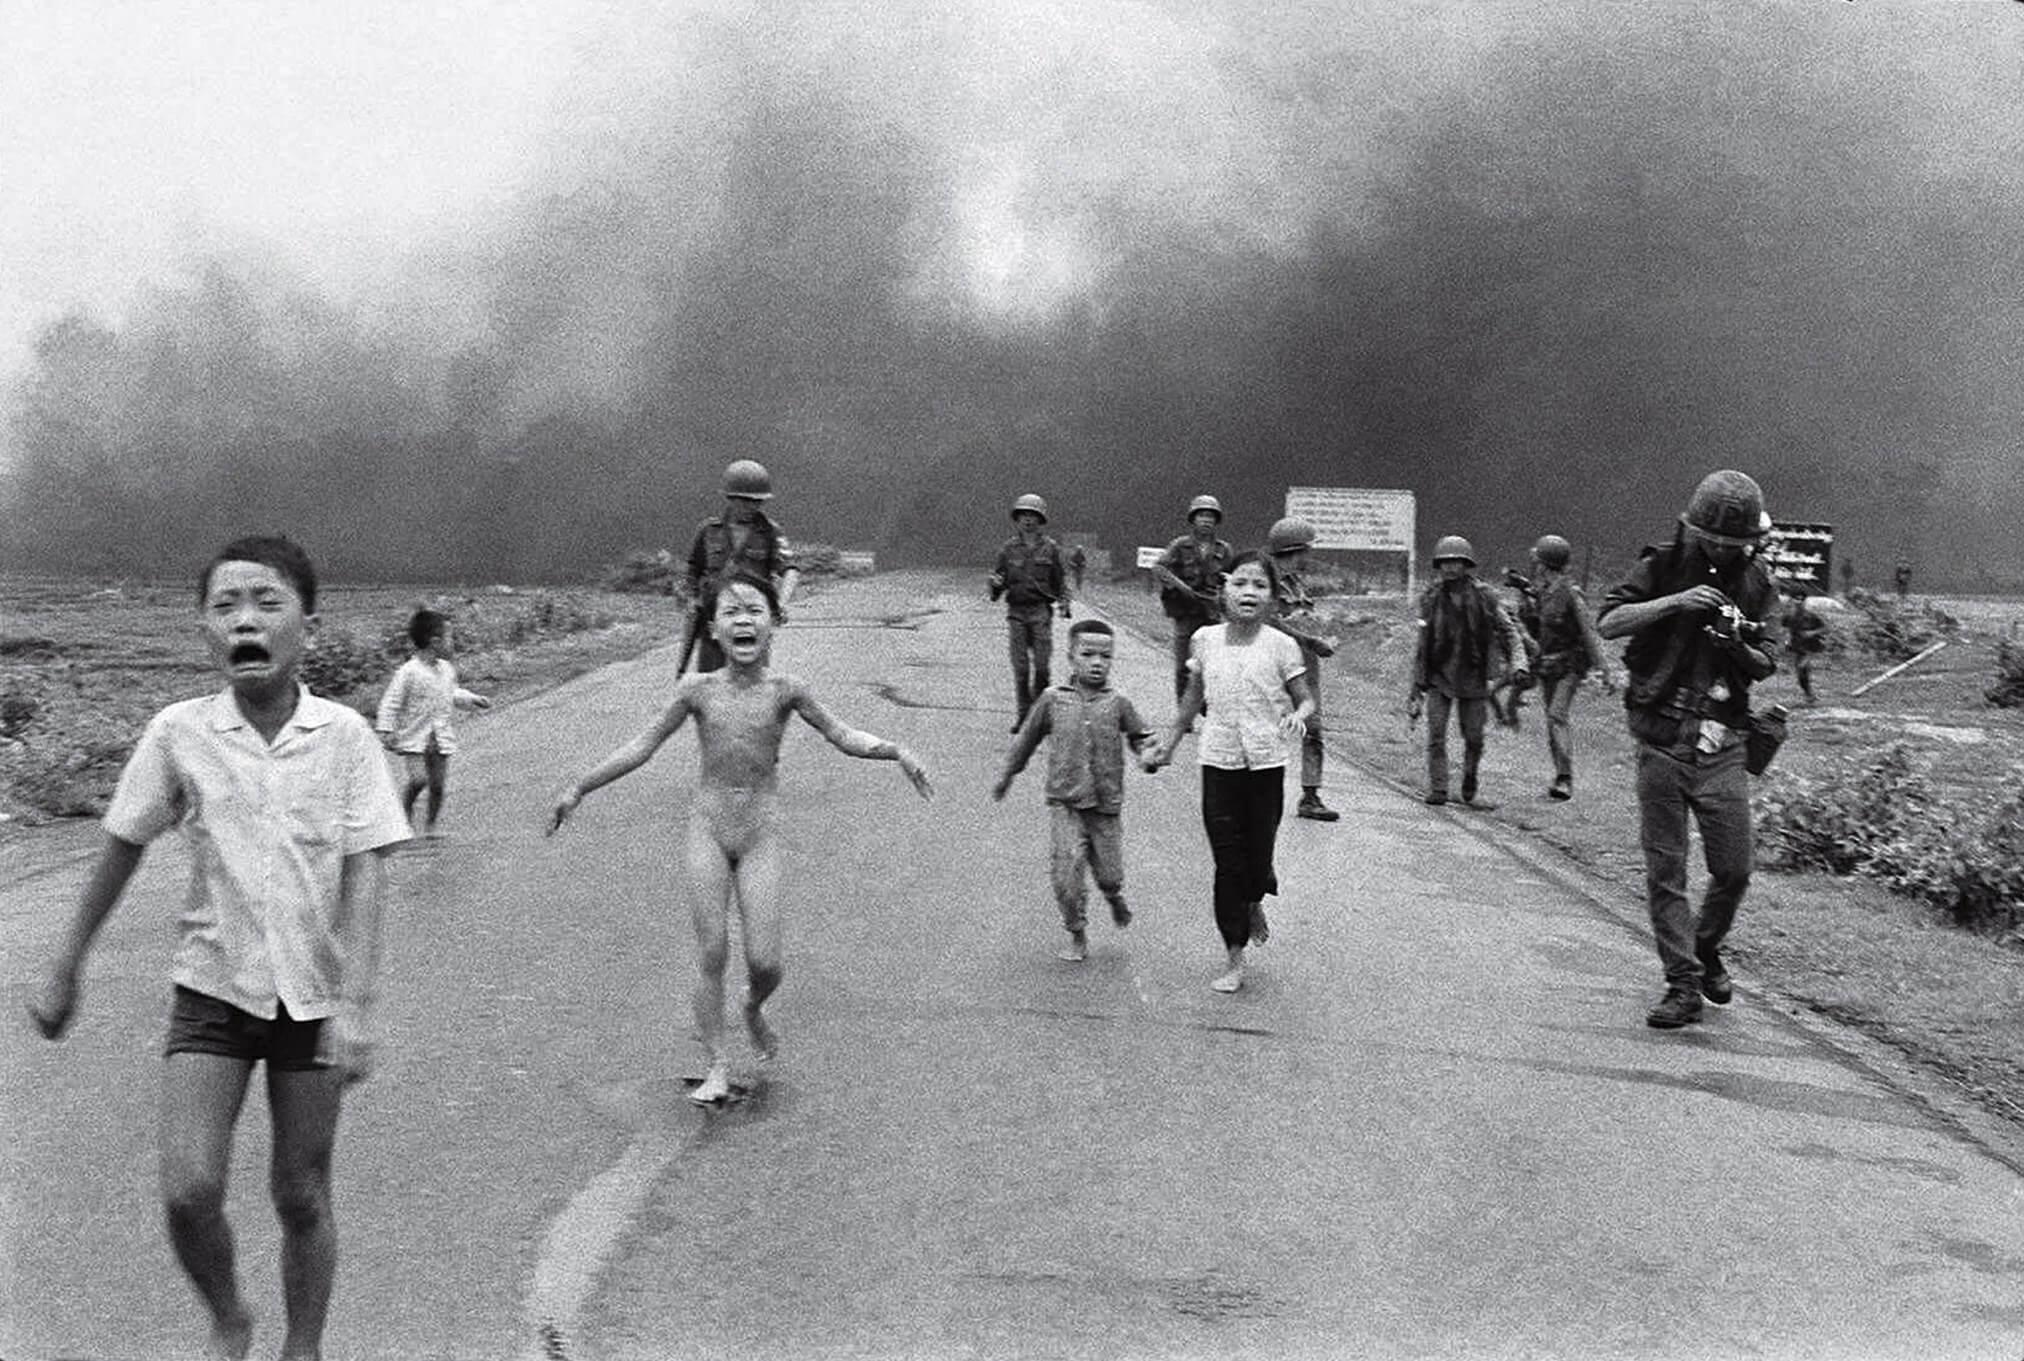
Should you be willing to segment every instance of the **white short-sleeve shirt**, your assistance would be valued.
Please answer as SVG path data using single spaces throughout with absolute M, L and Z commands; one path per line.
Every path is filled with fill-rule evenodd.
M 1286 633 L 1264 626 L 1248 642 L 1232 644 L 1227 623 L 1203 627 L 1192 636 L 1189 667 L 1202 675 L 1207 709 L 1197 743 L 1200 764 L 1227 769 L 1268 768 L 1287 764 L 1287 747 L 1279 729 L 1280 722 L 1295 706 L 1286 689 L 1287 681 L 1306 672 L 1299 645 Z
M 424 753 L 433 738 L 439 751 L 447 756 L 458 749 L 453 717 L 455 706 L 475 704 L 478 696 L 461 686 L 454 665 L 442 657 L 429 661 L 412 656 L 399 667 L 381 699 L 375 729 L 388 737 L 396 751 L 413 754 Z
M 191 846 L 192 866 L 175 956 L 174 982 L 267 1020 L 277 1016 L 277 999 L 297 1019 L 314 1020 L 336 1013 L 345 965 L 335 929 L 344 857 L 406 840 L 411 836 L 376 736 L 360 714 L 303 690 L 295 713 L 270 746 L 243 716 L 230 689 L 216 695 L 171 704 L 151 720 L 121 776 L 103 826 L 110 835 L 141 846 L 179 825 Z

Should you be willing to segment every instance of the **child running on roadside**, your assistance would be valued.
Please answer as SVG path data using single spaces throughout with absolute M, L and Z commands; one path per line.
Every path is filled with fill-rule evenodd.
M 1218 992 L 1234 992 L 1243 986 L 1247 945 L 1264 944 L 1270 935 L 1261 900 L 1279 889 L 1273 862 L 1276 835 L 1283 813 L 1288 744 L 1302 738 L 1313 704 L 1301 648 L 1288 634 L 1264 626 L 1279 592 L 1276 572 L 1268 556 L 1252 550 L 1235 557 L 1222 584 L 1224 623 L 1203 627 L 1192 637 L 1188 685 L 1171 729 L 1145 758 L 1148 770 L 1164 765 L 1198 716 L 1204 719 L 1197 743 L 1202 776 L 1201 813 L 1215 864 L 1213 894 L 1215 921 L 1226 948 L 1227 969 L 1210 984 Z
M 411 819 L 419 794 L 428 793 L 423 833 L 433 840 L 444 799 L 449 758 L 458 746 L 452 718 L 457 707 L 490 709 L 490 698 L 459 686 L 457 669 L 450 660 L 452 631 L 446 615 L 428 608 L 415 610 L 407 626 L 412 653 L 396 672 L 378 705 L 375 727 L 386 747 L 404 757 L 407 781 L 402 795 L 404 809 Z
M 269 1188 L 282 1230 L 281 1275 L 287 1330 L 280 1355 L 286 1361 L 318 1358 L 336 1268 L 331 1170 L 342 1091 L 372 1071 L 384 853 L 411 835 L 378 744 L 360 714 L 304 690 L 296 678 L 316 616 L 316 578 L 308 557 L 287 538 L 235 540 L 205 567 L 197 585 L 201 629 L 227 687 L 215 695 L 171 704 L 150 721 L 121 775 L 104 823 L 105 845 L 30 1013 L 45 1037 L 59 1039 L 76 1014 L 85 955 L 155 837 L 180 825 L 193 861 L 175 960 L 162 1092 L 160 1166 L 168 1229 L 177 1257 L 211 1313 L 210 1355 L 243 1359 L 250 1351 L 253 1319 L 239 1292 L 232 1232 L 225 1214 L 227 1168 L 237 1119 L 254 1064 L 265 1061 L 273 1130 Z
M 991 793 L 1000 802 L 1043 738 L 1049 741 L 1049 766 L 1045 792 L 1051 812 L 1051 881 L 1069 940 L 1057 956 L 1072 963 L 1086 960 L 1085 866 L 1110 905 L 1114 923 L 1121 929 L 1133 920 L 1123 893 L 1124 875 L 1121 828 L 1125 743 L 1138 754 L 1150 733 L 1130 700 L 1108 688 L 1115 643 L 1110 624 L 1087 618 L 1072 625 L 1069 639 L 1070 683 L 1046 689 L 1028 711 Z
M 778 755 L 789 717 L 796 714 L 845 754 L 865 759 L 896 761 L 924 799 L 933 793 L 928 775 L 913 753 L 889 741 L 849 727 L 834 717 L 798 678 L 769 673 L 770 645 L 779 607 L 772 585 L 743 575 L 730 578 L 719 591 L 710 627 L 729 664 L 724 669 L 681 676 L 663 716 L 560 793 L 549 832 L 558 831 L 587 794 L 641 767 L 690 717 L 695 719 L 701 760 L 685 836 L 685 857 L 693 885 L 693 922 L 698 944 L 700 977 L 694 996 L 694 1011 L 709 1069 L 690 1099 L 703 1105 L 729 1096 L 729 1068 L 723 1045 L 724 976 L 728 951 L 728 909 L 736 895 L 749 975 L 742 1009 L 750 1037 L 762 1061 L 773 1058 L 778 1042 L 761 1009 L 783 976 L 778 891 L 781 863 L 776 831 Z

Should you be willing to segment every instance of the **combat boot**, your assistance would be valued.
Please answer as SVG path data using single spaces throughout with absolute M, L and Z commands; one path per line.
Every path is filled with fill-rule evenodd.
M 1679 987 L 1670 987 L 1664 997 L 1646 1016 L 1648 1026 L 1659 1029 L 1675 1029 L 1702 1021 L 1702 1001 L 1697 991 Z
M 1304 793 L 1297 806 L 1296 815 L 1301 818 L 1325 822 L 1332 822 L 1339 819 L 1339 813 L 1323 804 L 1317 789 L 1309 788 Z

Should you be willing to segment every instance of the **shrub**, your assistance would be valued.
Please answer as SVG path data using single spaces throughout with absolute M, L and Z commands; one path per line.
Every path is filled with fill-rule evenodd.
M 1959 620 L 1928 602 L 1912 605 L 1855 587 L 1846 594 L 1846 603 L 1857 613 L 1852 625 L 1852 642 L 1880 660 L 1895 661 L 1908 659 L 1942 638 L 1951 638 L 1959 632 Z
M 37 722 L 19 739 L 0 744 L 0 785 L 12 799 L 40 813 L 56 816 L 93 816 L 102 812 L 120 771 L 141 729 L 128 715 L 86 709 L 66 715 L 63 723 Z
M 841 549 L 829 544 L 797 541 L 793 545 L 795 567 L 805 577 L 844 576 L 844 570 Z
M 2020 791 L 1988 815 L 1940 802 L 1905 743 L 1894 743 L 1862 765 L 1818 779 L 1781 773 L 1767 781 L 1757 801 L 1756 820 L 1760 855 L 1768 869 L 1817 869 L 1839 875 L 1862 875 L 1944 911 L 1965 926 L 1995 932 L 2014 932 L 2024 920 L 2024 771 L 2018 777 Z
M 1983 693 L 1990 704 L 2005 708 L 2024 706 L 2024 648 L 2006 638 L 1998 643 L 1996 656 L 1998 671 L 1996 679 Z
M 371 685 L 381 684 L 405 651 L 405 630 L 397 630 L 374 639 L 340 626 L 320 630 L 303 659 L 298 675 L 314 694 L 334 698 Z
M 608 565 L 600 575 L 598 583 L 602 588 L 613 592 L 675 596 L 686 592 L 685 567 L 667 549 L 656 551 L 634 550 L 619 563 Z

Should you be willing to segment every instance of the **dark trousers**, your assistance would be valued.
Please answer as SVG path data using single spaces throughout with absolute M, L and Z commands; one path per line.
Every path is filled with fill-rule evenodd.
M 1483 752 L 1489 702 L 1487 698 L 1452 699 L 1437 688 L 1426 694 L 1427 761 L 1430 792 L 1445 795 L 1449 789 L 1449 770 L 1447 731 L 1451 709 L 1456 712 L 1463 741 L 1463 786 L 1466 793 L 1473 793 L 1477 784 L 1477 774 Z
M 1303 647 L 1302 652 L 1306 667 L 1305 677 L 1313 699 L 1313 710 L 1306 721 L 1301 748 L 1301 784 L 1305 790 L 1316 790 L 1322 784 L 1325 748 L 1322 708 L 1322 685 L 1323 663 L 1317 651 Z
M 1199 617 L 1182 618 L 1170 616 L 1172 627 L 1172 653 L 1176 703 L 1184 697 L 1188 685 L 1189 673 L 1188 663 L 1190 656 L 1192 636 L 1208 621 Z
M 1695 991 L 1703 974 L 1719 965 L 1719 951 L 1747 889 L 1753 868 L 1753 833 L 1744 745 L 1739 742 L 1715 754 L 1693 752 L 1688 759 L 1643 741 L 1638 748 L 1636 778 L 1649 913 L 1667 985 Z M 1696 915 L 1686 895 L 1690 816 L 1699 828 L 1709 880 L 1700 912 Z
M 1036 611 L 1024 609 L 1008 613 L 1008 653 L 1014 681 L 1017 719 L 1021 722 L 1037 695 L 1049 687 L 1051 680 L 1051 612 L 1045 605 Z
M 1202 766 L 1202 817 L 1215 864 L 1213 898 L 1216 924 L 1227 949 L 1246 946 L 1251 936 L 1250 906 L 1278 892 L 1273 862 L 1276 834 L 1283 815 L 1285 768 L 1235 769 Z
M 1572 772 L 1571 728 L 1571 709 L 1581 678 L 1573 674 L 1563 674 L 1542 679 L 1540 685 L 1549 752 L 1555 771 L 1556 781 L 1571 782 Z

